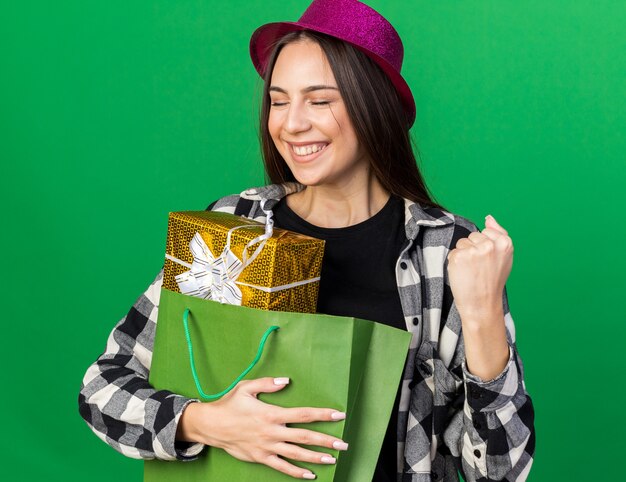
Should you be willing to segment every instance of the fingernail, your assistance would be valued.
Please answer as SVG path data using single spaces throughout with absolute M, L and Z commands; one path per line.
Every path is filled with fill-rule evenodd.
M 310 480 L 316 479 L 316 475 L 315 474 L 308 472 L 310 473 L 304 473 L 302 477 L 305 479 L 309 479 Z
M 344 420 L 346 417 L 346 413 L 336 411 L 338 412 L 333 412 L 331 415 L 331 419 L 336 420 Z
M 344 451 L 348 449 L 348 444 L 344 442 L 340 441 L 336 441 L 333 443 L 333 447 L 338 450 L 344 450 Z
M 289 384 L 290 381 L 289 378 L 284 377 L 282 378 L 274 378 L 274 384 L 277 385 L 284 385 Z
M 332 464 L 336 463 L 336 459 L 333 457 L 325 455 L 321 457 L 321 462 L 327 464 Z

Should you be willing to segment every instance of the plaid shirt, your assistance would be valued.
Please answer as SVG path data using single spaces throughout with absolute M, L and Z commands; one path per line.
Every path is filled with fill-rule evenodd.
M 398 422 L 398 480 L 403 482 L 458 481 L 457 469 L 461 471 L 466 481 L 525 481 L 533 462 L 534 446 L 534 412 L 531 400 L 525 389 L 522 363 L 515 346 L 515 332 L 505 290 L 502 296 L 510 353 L 509 362 L 501 374 L 489 381 L 484 381 L 468 372 L 466 367 L 460 317 L 453 300 L 447 275 L 447 255 L 460 239 L 479 229 L 466 219 L 438 208 L 426 208 L 405 199 L 405 226 L 407 241 L 396 262 L 396 278 L 407 329 L 413 336 L 403 377 Z M 197 457 L 205 446 L 175 441 L 177 423 L 186 405 L 194 400 L 163 390 L 157 391 L 148 384 L 162 278 L 162 271 L 113 329 L 104 352 L 87 370 L 79 393 L 79 411 L 95 434 L 125 456 L 144 459 L 189 460 Z M 284 196 L 304 188 L 295 182 L 246 190 L 242 194 L 224 197 L 209 206 L 215 211 L 241 214 L 261 222 L 266 220 L 259 201 L 266 200 L 265 208 L 271 209 Z

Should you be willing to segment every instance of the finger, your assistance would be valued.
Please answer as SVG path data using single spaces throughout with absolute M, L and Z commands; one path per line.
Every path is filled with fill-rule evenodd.
M 501 235 L 495 242 L 496 245 L 499 251 L 504 252 L 510 252 L 512 253 L 514 249 L 512 240 L 509 236 Z
M 502 232 L 502 231 L 491 228 L 486 228 L 481 231 L 483 235 L 496 242 L 499 238 L 506 237 L 508 236 Z
M 501 232 L 503 234 L 508 235 L 508 234 L 507 230 L 502 227 L 495 219 L 492 215 L 488 214 L 485 218 L 485 227 L 494 229 Z
M 489 239 L 487 236 L 482 233 L 478 231 L 470 233 L 470 235 L 466 238 L 471 241 L 476 245 L 477 245 Z
M 294 408 L 285 408 L 280 410 L 279 417 L 284 421 L 281 423 L 309 423 L 317 421 L 338 421 L 346 418 L 346 414 L 337 410 L 324 408 L 304 407 L 298 407 Z
M 280 443 L 275 448 L 278 455 L 294 460 L 319 464 L 332 464 L 336 463 L 336 458 L 331 455 L 324 453 L 322 453 L 300 447 L 296 445 L 288 443 Z
M 280 440 L 282 440 L 303 445 L 324 447 L 339 450 L 347 450 L 349 445 L 340 439 L 318 432 L 312 430 L 288 427 L 284 427 L 284 430 L 280 434 Z
M 260 393 L 269 393 L 279 391 L 289 384 L 290 379 L 286 377 L 275 378 L 269 377 L 242 381 L 237 384 L 237 388 L 255 397 Z
M 274 454 L 268 456 L 263 462 L 266 465 L 278 471 L 286 474 L 290 476 L 295 478 L 312 480 L 317 477 L 310 471 L 306 469 L 300 468 L 290 463 Z
M 470 239 L 466 238 L 462 238 L 457 241 L 456 246 L 457 249 L 461 249 L 468 248 L 474 246 L 474 244 Z

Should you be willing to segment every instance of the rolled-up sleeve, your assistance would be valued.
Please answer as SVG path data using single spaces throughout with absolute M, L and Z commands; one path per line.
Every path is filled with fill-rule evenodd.
M 460 456 L 464 475 L 466 482 L 483 481 L 525 481 L 533 462 L 535 444 L 534 411 L 532 401 L 525 388 L 523 365 L 515 344 L 515 332 L 505 289 L 503 293 L 503 302 L 509 347 L 509 360 L 502 372 L 493 379 L 485 381 L 469 372 L 463 362 L 463 383 L 465 394 L 462 411 L 453 420 L 444 436 L 446 443 L 456 455 Z

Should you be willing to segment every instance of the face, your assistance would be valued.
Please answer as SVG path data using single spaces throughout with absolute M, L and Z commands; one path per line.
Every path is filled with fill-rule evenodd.
M 367 173 L 370 163 L 366 153 L 358 141 L 330 66 L 320 46 L 311 40 L 303 40 L 288 44 L 282 48 L 274 67 L 269 90 L 271 105 L 268 122 L 268 130 L 277 149 L 298 181 L 306 186 L 333 186 L 340 187 Z

